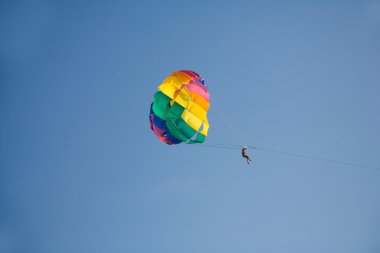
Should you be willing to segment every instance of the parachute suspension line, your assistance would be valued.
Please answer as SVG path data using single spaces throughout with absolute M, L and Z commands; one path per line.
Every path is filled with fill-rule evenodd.
M 204 148 L 210 148 L 223 149 L 236 150 L 240 149 L 240 147 L 228 146 L 213 145 L 207 144 L 204 144 L 200 145 L 196 145 L 197 147 Z
M 242 139 L 235 129 L 232 124 L 228 119 L 224 112 L 218 108 L 217 103 L 216 106 L 214 101 L 214 109 L 215 107 L 218 114 L 219 114 L 226 124 L 230 130 L 231 132 L 230 131 L 231 136 L 235 139 L 240 146 L 238 147 L 243 147 L 243 143 Z
M 222 143 L 207 142 L 206 144 L 209 145 L 221 147 L 227 147 L 237 149 L 241 149 L 241 146 L 237 145 Z
M 253 146 L 248 146 L 248 148 L 250 148 L 265 152 L 269 152 L 274 153 L 301 158 L 315 160 L 332 163 L 344 165 L 355 167 L 367 168 L 368 169 L 378 170 L 380 171 L 379 167 L 370 166 L 362 164 L 357 163 L 353 163 L 345 161 L 329 159 L 318 157 L 317 156 L 305 155 L 297 153 L 287 152 L 270 149 Z

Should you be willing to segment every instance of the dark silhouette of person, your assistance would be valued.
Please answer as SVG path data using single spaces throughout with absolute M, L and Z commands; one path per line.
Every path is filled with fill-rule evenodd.
M 250 164 L 251 159 L 249 157 L 246 153 L 246 147 L 243 147 L 242 150 L 242 157 L 244 157 L 247 161 L 248 164 Z

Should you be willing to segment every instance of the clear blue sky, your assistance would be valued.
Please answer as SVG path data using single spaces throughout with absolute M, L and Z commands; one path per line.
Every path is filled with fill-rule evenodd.
M 182 253 L 206 252 L 211 253 L 275 253 L 279 252 L 300 253 L 380 253 L 380 171 L 287 156 L 261 151 L 249 151 L 254 161 L 249 167 L 242 158 L 239 150 L 207 148 L 194 145 L 168 146 L 158 141 L 149 128 L 148 115 L 152 96 L 163 79 L 172 72 L 181 69 L 191 69 L 203 75 L 212 96 L 208 143 L 238 144 L 230 129 L 218 112 L 223 112 L 245 144 L 380 167 L 380 1 L 80 1 L 18 1 L 4 0 L 0 5 L 0 253 L 81 253 L 85 252 Z

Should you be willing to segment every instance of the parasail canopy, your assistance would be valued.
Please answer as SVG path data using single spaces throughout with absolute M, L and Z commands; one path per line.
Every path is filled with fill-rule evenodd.
M 154 94 L 154 99 L 151 105 L 149 118 L 151 129 L 160 140 L 170 145 L 185 142 L 189 144 L 200 143 L 204 142 L 209 128 L 209 124 L 207 118 L 207 112 L 210 106 L 209 101 L 210 95 L 202 77 L 198 74 L 189 70 L 182 70 L 173 73 L 163 81 L 163 83 L 158 87 L 158 91 Z

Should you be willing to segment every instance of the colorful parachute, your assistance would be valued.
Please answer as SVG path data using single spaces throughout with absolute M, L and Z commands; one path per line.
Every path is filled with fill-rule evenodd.
M 193 71 L 186 70 L 182 70 L 173 73 L 168 77 L 164 81 L 158 88 L 158 92 L 154 93 L 154 100 L 151 106 L 149 120 L 150 118 L 150 126 L 155 135 L 162 141 L 170 145 L 185 142 L 191 144 L 204 142 L 208 131 L 209 125 L 206 114 L 209 107 L 209 93 L 202 77 Z

